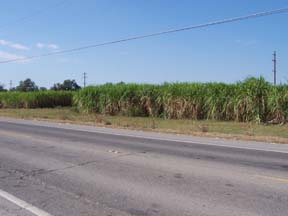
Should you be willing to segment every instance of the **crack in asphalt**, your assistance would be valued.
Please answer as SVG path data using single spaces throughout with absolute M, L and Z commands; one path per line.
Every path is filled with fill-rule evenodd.
M 97 164 L 108 161 L 115 160 L 115 159 L 129 156 L 142 155 L 152 151 L 153 150 L 148 150 L 148 149 L 140 152 L 128 153 L 121 153 L 120 151 L 119 155 L 105 159 L 99 160 L 87 161 L 83 162 L 73 165 L 60 168 L 56 169 L 45 170 L 43 169 L 36 169 L 31 171 L 27 171 L 22 169 L 9 169 L 11 170 L 4 169 L 0 167 L 0 171 L 4 171 L 5 172 L 9 175 L 0 177 L 2 179 L 8 178 L 11 177 L 16 174 L 21 176 L 15 178 L 24 181 L 28 177 L 34 177 L 34 178 L 38 176 L 65 170 L 73 169 L 78 167 L 82 167 L 93 164 L 97 165 Z M 75 199 L 84 201 L 87 205 L 98 205 L 100 204 L 106 206 L 106 209 L 108 206 L 108 209 L 113 210 L 113 209 L 119 211 L 134 215 L 133 212 L 138 214 L 135 215 L 140 215 L 135 210 L 135 212 L 130 209 L 116 209 L 112 206 L 106 204 L 108 203 L 96 203 L 80 194 L 68 192 L 61 189 L 52 185 L 48 185 L 40 179 L 36 178 L 37 179 L 46 187 L 51 189 L 55 189 L 62 192 L 60 194 L 64 193 L 71 196 Z M 41 202 L 38 201 L 34 203 L 32 203 L 33 205 L 38 204 L 38 206 L 44 207 L 48 205 L 49 200 L 53 200 L 55 198 L 59 196 L 57 195 L 58 196 L 53 196 L 41 201 Z M 20 182 L 16 183 L 19 187 L 23 187 L 23 185 L 20 186 Z
M 38 169 L 30 171 L 27 171 L 19 169 L 3 170 L 4 171 L 9 173 L 9 175 L 0 177 L 1 178 L 7 178 L 16 173 L 20 173 L 22 175 L 18 178 L 22 180 L 23 178 L 31 176 L 31 177 L 35 177 L 35 176 L 47 174 L 65 170 L 67 170 L 79 167 L 83 167 L 88 165 L 95 164 L 95 165 L 99 163 L 110 161 L 119 158 L 130 156 L 134 156 L 140 154 L 145 154 L 151 150 L 146 150 L 144 151 L 134 153 L 130 153 L 122 154 L 114 157 L 106 158 L 108 159 L 97 160 L 87 161 L 76 164 L 69 166 L 64 167 L 55 169 L 43 170 L 45 169 Z

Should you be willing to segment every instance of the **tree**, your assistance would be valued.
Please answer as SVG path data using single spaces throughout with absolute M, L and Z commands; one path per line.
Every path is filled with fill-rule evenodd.
M 51 90 L 60 91 L 76 91 L 82 88 L 77 84 L 78 83 L 74 80 L 64 80 L 64 82 L 62 84 L 58 83 L 54 84 L 51 88 Z
M 47 88 L 45 87 L 41 87 L 40 86 L 39 91 L 47 91 Z
M 6 92 L 7 91 L 4 87 L 4 85 L 0 84 L 0 92 L 4 92 L 5 91 Z
M 39 89 L 37 85 L 29 78 L 25 79 L 27 80 L 21 81 L 20 81 L 18 86 L 16 88 L 17 91 L 28 92 L 34 91 L 38 91 Z

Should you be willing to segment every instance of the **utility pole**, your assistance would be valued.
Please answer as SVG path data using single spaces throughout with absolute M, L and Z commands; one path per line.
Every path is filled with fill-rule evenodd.
M 274 64 L 274 70 L 273 68 L 274 76 L 274 85 L 278 84 L 277 83 L 277 55 L 276 51 L 274 51 L 273 58 L 273 60 L 272 60 Z
M 10 80 L 9 87 L 10 92 L 12 89 L 12 80 Z
M 84 86 L 85 89 L 86 85 L 87 73 L 85 71 L 83 74 Z

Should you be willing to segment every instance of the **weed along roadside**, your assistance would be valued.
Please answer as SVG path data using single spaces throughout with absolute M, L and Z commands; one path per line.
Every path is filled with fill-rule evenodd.
M 167 83 L 160 85 L 136 84 L 110 84 L 88 87 L 78 91 L 62 91 L 20 92 L 6 92 L 0 93 L 0 116 L 28 119 L 36 119 L 78 124 L 83 124 L 110 127 L 115 127 L 162 132 L 234 139 L 252 140 L 269 142 L 288 143 L 288 127 L 286 123 L 288 116 L 288 85 L 274 86 L 262 79 L 251 78 L 235 84 L 211 83 Z
M 91 113 L 80 113 L 75 110 L 75 108 L 67 107 L 62 108 L 53 108 L 31 109 L 0 109 L 0 117 L 8 117 L 24 119 L 47 121 L 62 123 L 88 125 L 92 126 L 116 128 L 166 133 L 181 134 L 206 137 L 245 140 L 262 141 L 270 143 L 281 143 L 288 144 L 288 124 L 268 125 L 251 122 L 247 123 L 243 122 L 228 121 L 206 120 L 173 119 L 171 119 L 144 117 L 138 117 L 115 115 L 114 116 Z

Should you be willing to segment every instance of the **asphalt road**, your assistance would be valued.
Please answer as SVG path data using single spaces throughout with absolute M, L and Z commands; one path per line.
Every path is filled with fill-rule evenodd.
M 258 143 L 250 143 L 212 139 L 206 139 L 108 129 L 43 123 L 6 119 L 0 119 L 0 215 L 7 216 L 17 215 L 24 216 L 36 215 L 69 216 L 93 215 L 98 216 L 203 216 L 252 216 L 256 215 L 267 216 L 288 216 L 288 145 L 282 145 Z M 18 198 L 18 203 L 13 199 L 7 201 L 6 193 Z M 19 207 L 20 200 L 26 203 Z

